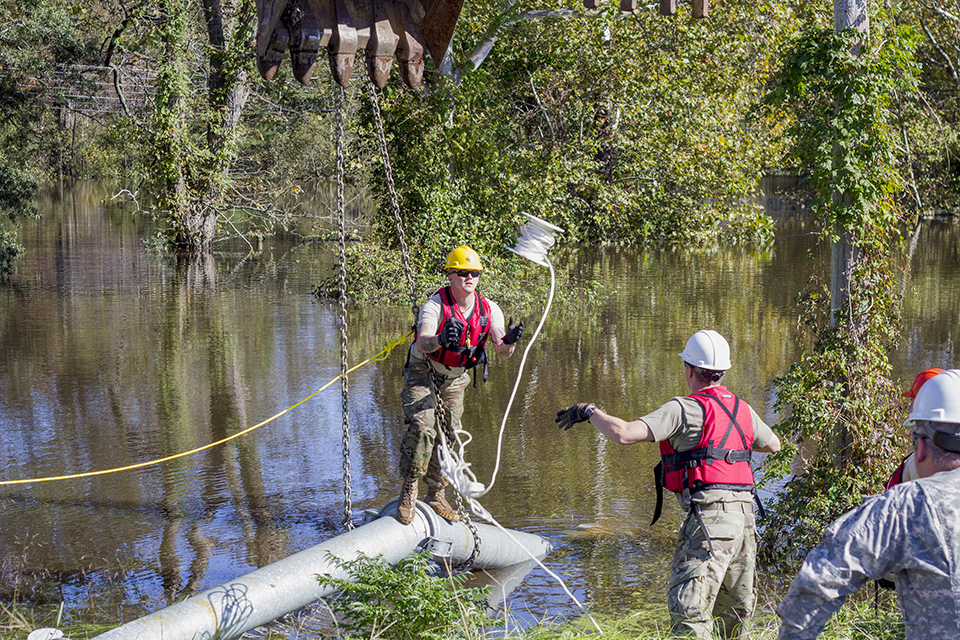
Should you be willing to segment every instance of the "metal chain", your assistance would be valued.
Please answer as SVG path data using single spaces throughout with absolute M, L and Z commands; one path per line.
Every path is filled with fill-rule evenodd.
M 419 313 L 418 301 L 408 247 L 403 229 L 399 204 L 392 172 L 392 167 L 386 143 L 385 134 L 376 86 L 371 81 L 368 85 L 382 160 L 395 224 L 402 255 L 404 269 L 409 289 L 409 293 L 415 325 L 418 319 Z
M 344 159 L 343 88 L 337 85 L 334 90 L 335 94 L 335 103 L 337 194 L 338 251 L 339 261 L 339 318 L 340 340 L 343 432 L 342 445 L 343 457 L 344 501 L 342 525 L 348 530 L 353 530 L 351 494 L 350 451 L 350 434 L 348 404 L 347 328 L 346 291 L 346 247 L 344 206 Z
M 455 483 L 451 483 L 454 493 L 457 513 L 460 519 L 467 527 L 471 533 L 474 541 L 474 546 L 471 555 L 462 562 L 452 567 L 452 571 L 462 571 L 470 568 L 480 552 L 481 542 L 478 530 L 472 522 L 469 512 L 464 507 L 462 497 Z M 435 422 L 438 433 L 442 430 L 446 438 L 448 446 L 452 448 L 453 443 L 457 442 L 453 428 L 447 423 L 445 403 L 439 394 L 443 379 L 435 373 L 432 378 L 437 407 L 435 411 Z

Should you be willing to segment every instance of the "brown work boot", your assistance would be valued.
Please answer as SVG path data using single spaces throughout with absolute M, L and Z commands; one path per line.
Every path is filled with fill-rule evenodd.
M 460 520 L 458 515 L 447 501 L 445 497 L 445 490 L 446 482 L 438 486 L 429 486 L 425 501 L 436 513 L 449 522 L 456 522 Z
M 418 479 L 404 479 L 399 499 L 397 504 L 396 517 L 401 523 L 408 525 L 412 523 L 414 514 L 418 490 Z

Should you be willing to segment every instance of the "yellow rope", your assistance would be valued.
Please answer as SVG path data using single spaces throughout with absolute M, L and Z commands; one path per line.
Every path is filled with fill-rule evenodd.
M 98 476 L 141 468 L 166 462 L 200 452 L 225 443 L 248 433 L 271 422 L 308 401 L 335 383 L 342 376 L 338 375 L 316 391 L 299 402 L 269 418 L 259 423 L 221 440 L 187 451 L 161 458 L 117 468 L 66 475 L 5 481 L 0 481 L 0 486 L 45 482 Z M 393 349 L 405 342 L 408 337 L 412 335 L 414 331 L 410 331 L 402 337 L 389 344 L 376 355 L 369 358 L 349 369 L 347 374 L 373 361 L 384 361 Z

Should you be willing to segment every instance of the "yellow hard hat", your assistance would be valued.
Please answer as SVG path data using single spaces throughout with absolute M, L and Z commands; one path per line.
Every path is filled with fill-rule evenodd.
M 468 246 L 462 245 L 451 251 L 448 256 L 445 267 L 447 271 L 463 269 L 482 271 L 483 267 L 480 261 L 478 254 Z

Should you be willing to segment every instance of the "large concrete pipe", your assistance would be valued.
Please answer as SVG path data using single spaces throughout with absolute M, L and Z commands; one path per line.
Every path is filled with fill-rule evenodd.
M 315 577 L 320 573 L 342 578 L 350 577 L 330 562 L 328 554 L 346 560 L 362 554 L 371 557 L 381 556 L 387 563 L 394 564 L 418 550 L 429 549 L 435 557 L 447 559 L 454 565 L 467 561 L 473 553 L 475 544 L 473 535 L 464 523 L 447 523 L 423 503 L 418 503 L 413 524 L 404 526 L 394 518 L 396 500 L 384 506 L 378 514 L 368 514 L 368 521 L 353 530 L 161 610 L 97 636 L 95 640 L 142 640 L 146 638 L 169 640 L 227 640 L 301 608 L 333 592 L 333 588 L 321 586 Z M 511 566 L 530 560 L 530 553 L 541 560 L 551 549 L 551 544 L 541 536 L 515 531 L 506 534 L 494 526 L 477 523 L 476 528 L 481 542 L 479 552 L 471 564 L 474 568 L 493 569 Z

